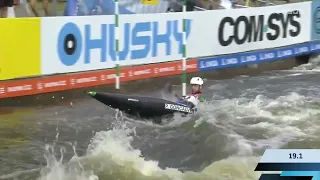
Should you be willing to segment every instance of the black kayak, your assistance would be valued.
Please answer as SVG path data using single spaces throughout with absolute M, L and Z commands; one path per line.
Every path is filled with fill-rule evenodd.
M 192 113 L 192 109 L 187 105 L 169 101 L 167 100 L 156 98 L 131 95 L 120 94 L 112 93 L 108 93 L 94 92 L 92 91 L 87 93 L 95 99 L 108 106 L 114 109 L 118 109 L 123 112 L 127 113 L 127 114 L 142 118 L 151 118 L 172 115 L 177 112 L 184 114 Z

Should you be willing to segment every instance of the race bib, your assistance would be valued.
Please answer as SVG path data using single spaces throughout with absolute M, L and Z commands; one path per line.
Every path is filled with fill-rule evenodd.
M 165 106 L 165 109 L 176 110 L 177 111 L 190 113 L 191 112 L 189 107 L 183 106 L 172 104 L 168 104 L 166 102 Z

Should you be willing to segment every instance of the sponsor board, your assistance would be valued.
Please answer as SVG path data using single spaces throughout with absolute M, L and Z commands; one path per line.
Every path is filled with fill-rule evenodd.
M 23 96 L 28 95 L 35 94 L 35 93 L 37 86 L 35 81 L 31 79 L 27 80 L 20 80 L 7 82 L 5 81 L 0 81 L 0 98 L 12 97 Z
M 311 18 L 312 19 L 311 22 L 311 40 L 319 40 L 320 38 L 320 20 L 319 22 L 320 16 L 320 1 L 312 1 L 312 5 Z
M 9 18 L 7 19 L 1 19 L 0 38 L 0 80 L 4 80 L 25 77 L 41 75 L 40 58 L 40 18 Z
M 120 15 L 119 20 L 119 32 L 115 34 L 114 16 L 89 16 L 67 17 L 43 18 L 41 25 L 42 31 L 41 35 L 42 45 L 42 74 L 49 74 L 75 72 L 113 68 L 118 60 L 120 66 L 124 66 L 159 63 L 181 59 L 183 38 L 182 19 L 186 17 L 186 43 L 188 57 L 200 57 L 215 56 L 264 49 L 286 46 L 310 41 L 311 2 L 305 2 L 277 6 L 216 11 L 202 11 L 182 13 L 164 13 L 157 17 L 152 14 L 142 14 Z M 118 57 L 115 48 L 115 37 L 119 38 L 119 52 Z
M 302 43 L 310 41 L 310 15 L 311 7 L 310 3 L 300 3 L 296 4 L 289 4 L 282 6 L 276 6 L 264 8 L 264 7 L 245 9 L 232 9 L 232 14 L 228 11 L 220 11 L 221 15 L 218 18 L 218 30 L 217 37 L 218 41 L 217 50 L 228 54 L 268 48 L 280 47 L 290 45 Z
M 252 15 L 248 16 L 242 15 L 233 17 L 229 16 L 225 17 L 221 20 L 219 26 L 218 39 L 220 46 L 228 46 L 232 44 L 242 45 L 245 44 L 267 41 L 272 41 L 276 40 L 280 38 L 287 39 L 285 38 L 297 37 L 301 32 L 301 26 L 300 19 L 301 15 L 298 10 L 288 11 L 290 12 L 284 12 L 268 14 Z M 228 29 L 231 29 L 232 34 L 227 34 Z M 240 27 L 244 25 L 242 32 Z M 271 30 L 273 32 L 268 32 Z
M 135 15 L 121 15 L 119 22 L 119 33 L 115 33 L 114 16 L 86 16 L 67 18 L 63 17 L 49 18 L 44 18 L 42 22 L 42 48 L 44 52 L 42 58 L 42 74 L 75 72 L 102 69 L 113 68 L 118 60 L 120 65 L 132 65 L 158 63 L 182 59 L 182 23 L 179 22 L 181 16 L 173 16 L 169 14 L 165 14 L 160 17 L 148 16 L 139 14 Z M 191 20 L 188 20 L 186 25 L 187 39 L 191 30 Z M 119 54 L 116 53 L 115 40 L 116 35 L 119 39 Z
M 89 87 L 102 85 L 111 84 L 115 83 L 115 70 L 111 69 L 97 71 L 78 73 L 80 74 L 75 74 L 57 75 L 49 77 L 42 77 L 31 79 L 24 80 L 6 81 L 0 81 L 0 98 L 16 97 L 21 96 L 31 95 L 45 93 L 68 90 L 73 89 Z M 181 73 L 180 67 L 181 65 L 181 61 L 176 61 L 178 62 L 173 62 L 147 65 L 143 66 L 137 66 L 122 68 L 120 70 L 121 76 L 120 80 L 122 82 L 163 76 L 176 75 Z M 198 72 L 197 60 L 188 60 L 187 63 L 187 72 Z
M 231 67 L 239 66 L 243 65 L 256 64 L 264 62 L 272 61 L 277 60 L 284 60 L 293 57 L 314 53 L 320 53 L 320 41 L 317 42 L 304 43 L 297 45 L 281 48 L 269 50 L 254 52 L 245 53 L 234 55 L 223 56 L 211 58 L 199 59 L 198 62 L 199 71 L 206 71 Z
M 171 104 L 167 104 L 166 102 L 165 107 L 165 109 L 176 110 L 177 111 L 190 113 L 191 112 L 189 107 L 179 105 Z
M 154 77 L 160 77 L 174 75 L 180 74 L 182 71 L 182 62 L 180 61 L 176 61 L 174 62 L 155 64 L 145 65 L 133 67 L 126 67 L 121 69 L 120 72 L 126 71 L 128 75 L 127 79 L 122 80 L 125 81 L 129 81 Z M 187 72 L 198 72 L 198 65 L 197 60 L 191 60 L 187 61 Z

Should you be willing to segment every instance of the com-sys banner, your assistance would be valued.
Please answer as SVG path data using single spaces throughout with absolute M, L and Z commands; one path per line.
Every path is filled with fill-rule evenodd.
M 301 43 L 310 41 L 310 20 L 311 2 L 303 2 L 305 3 L 300 3 L 266 7 L 239 9 L 232 9 L 232 13 L 230 10 L 220 11 L 220 15 L 215 17 L 216 22 L 215 26 L 218 26 L 216 34 L 216 41 L 212 44 L 215 50 L 224 54 L 234 53 L 262 49 L 278 47 Z
M 119 15 L 119 33 L 115 32 L 114 16 L 89 16 L 67 17 L 44 18 L 42 22 L 42 74 L 49 74 L 84 71 L 100 69 L 113 68 L 117 61 L 123 66 L 156 63 L 178 60 L 182 58 L 183 31 L 181 19 L 186 18 L 185 35 L 187 57 L 196 57 L 213 56 L 284 46 L 310 41 L 310 18 L 311 2 L 268 7 L 209 11 L 181 13 L 164 13 L 158 16 L 151 14 Z M 119 40 L 119 53 L 116 53 L 115 40 L 117 36 Z

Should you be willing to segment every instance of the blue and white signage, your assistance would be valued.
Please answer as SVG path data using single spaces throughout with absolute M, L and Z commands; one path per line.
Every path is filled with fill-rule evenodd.
M 320 1 L 316 0 L 314 1 L 312 1 L 312 5 L 311 18 L 312 18 L 311 23 L 311 40 L 320 40 Z
M 198 59 L 198 63 L 199 71 L 208 71 L 225 68 L 239 66 L 243 65 L 256 64 L 264 62 L 268 62 L 278 60 L 284 60 L 290 58 L 308 54 L 315 53 L 320 53 L 320 41 L 316 42 L 306 43 L 301 44 L 278 49 L 261 51 L 256 52 L 244 53 L 233 55 L 223 56 L 211 58 Z
M 42 53 L 42 74 L 74 72 L 93 70 L 100 69 L 113 68 L 118 60 L 120 65 L 131 65 L 157 63 L 181 59 L 182 55 L 183 34 L 182 33 L 182 23 L 178 19 L 173 17 L 169 18 L 155 18 L 152 22 L 149 18 L 145 21 L 134 21 L 132 17 L 128 15 L 120 19 L 119 46 L 119 53 L 117 57 L 116 53 L 115 38 L 116 35 L 114 21 L 114 17 L 108 16 L 71 17 L 70 20 L 59 18 L 54 18 L 43 22 L 44 24 L 49 23 L 55 26 L 44 25 L 43 32 L 47 35 L 42 35 Z M 186 20 L 186 40 L 192 31 L 192 20 Z
M 157 63 L 178 60 L 182 59 L 182 44 L 185 37 L 187 57 L 192 58 L 216 56 L 283 47 L 310 41 L 311 2 L 305 2 L 275 6 L 254 8 L 189 12 L 185 13 L 163 13 L 156 16 L 152 14 L 120 14 L 119 19 L 119 33 L 115 33 L 114 16 L 110 15 L 100 16 L 86 16 L 43 18 L 41 27 L 42 61 L 42 74 L 64 73 L 113 68 L 118 60 L 121 66 Z M 236 60 L 232 55 L 231 58 L 208 61 L 212 65 L 204 64 L 200 67 L 215 66 L 228 67 L 241 62 L 245 64 L 254 61 L 265 61 L 274 57 L 287 56 L 296 52 L 287 51 L 276 53 L 272 50 L 256 57 L 256 53 L 251 53 Z M 119 39 L 119 53 L 116 57 L 115 46 L 115 36 Z M 183 36 L 182 18 L 187 19 L 185 30 L 187 37 Z M 302 48 L 297 51 L 306 51 Z

